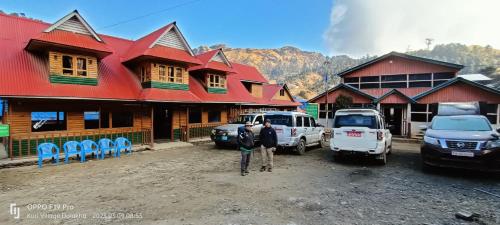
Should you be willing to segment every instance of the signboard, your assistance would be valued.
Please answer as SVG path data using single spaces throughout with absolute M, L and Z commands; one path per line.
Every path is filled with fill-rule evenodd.
M 319 112 L 319 104 L 317 103 L 308 103 L 305 110 L 307 114 L 311 115 L 316 120 L 318 120 Z
M 5 124 L 0 124 L 0 137 L 8 137 L 9 135 L 9 125 Z

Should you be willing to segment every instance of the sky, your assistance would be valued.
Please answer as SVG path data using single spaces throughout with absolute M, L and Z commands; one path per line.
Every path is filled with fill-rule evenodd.
M 489 45 L 500 49 L 500 30 L 497 23 L 500 19 L 500 0 L 308 0 L 152 0 L 130 1 L 108 0 L 82 0 L 78 1 L 58 0 L 35 1 L 31 0 L 0 0 L 0 9 L 7 13 L 16 12 L 24 12 L 26 16 L 52 23 L 76 8 L 97 32 L 135 40 L 173 21 L 177 21 L 178 25 L 193 49 L 201 45 L 225 44 L 229 47 L 242 48 L 277 48 L 285 46 L 294 46 L 303 50 L 319 52 L 329 55 L 347 54 L 353 56 L 378 55 L 393 51 L 403 51 L 426 48 L 425 39 L 432 38 L 434 44 L 457 42 L 467 44 Z

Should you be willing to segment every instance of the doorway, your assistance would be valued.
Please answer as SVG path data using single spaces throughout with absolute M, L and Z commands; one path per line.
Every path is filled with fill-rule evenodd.
M 170 109 L 165 105 L 155 105 L 154 108 L 153 117 L 154 125 L 153 123 L 154 134 L 154 138 L 155 140 L 160 139 L 166 139 L 170 140 L 171 139 L 172 125 L 172 110 L 168 110 Z
M 383 105 L 383 111 L 385 119 L 386 124 L 393 126 L 390 130 L 390 131 L 392 135 L 398 135 L 398 136 L 402 135 L 402 131 L 403 107 L 400 105 Z

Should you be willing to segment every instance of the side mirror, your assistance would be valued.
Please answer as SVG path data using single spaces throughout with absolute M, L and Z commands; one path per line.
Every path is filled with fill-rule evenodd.
M 422 130 L 427 130 L 428 128 L 428 126 L 426 125 L 419 125 L 418 128 Z
M 499 134 L 500 132 L 500 128 L 497 128 L 496 130 Z
M 498 140 L 500 137 L 498 134 L 491 134 L 491 136 L 492 136 L 494 140 Z
M 255 121 L 254 124 L 255 125 L 259 125 L 261 123 L 259 121 Z

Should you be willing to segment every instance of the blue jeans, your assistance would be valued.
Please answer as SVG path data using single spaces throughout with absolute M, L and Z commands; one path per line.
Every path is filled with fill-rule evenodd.
M 244 172 L 242 171 L 247 171 L 250 163 L 251 156 L 251 152 L 245 153 L 247 152 L 241 151 L 241 171 Z

